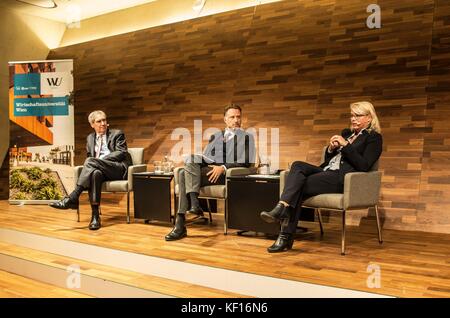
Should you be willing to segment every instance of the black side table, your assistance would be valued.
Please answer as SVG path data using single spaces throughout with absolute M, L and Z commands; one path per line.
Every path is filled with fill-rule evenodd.
M 266 223 L 260 217 L 261 211 L 270 211 L 279 202 L 280 194 L 279 175 L 252 175 L 250 176 L 232 176 L 227 179 L 227 217 L 225 221 L 227 224 L 227 228 L 240 230 L 238 234 L 249 231 L 270 234 L 278 234 L 280 229 L 280 223 Z M 314 210 L 302 209 L 299 205 L 301 211 L 300 220 L 309 221 L 314 221 Z M 301 227 L 297 227 L 297 233 L 304 233 L 308 229 Z
M 157 174 L 152 172 L 133 173 L 134 205 L 134 217 L 138 219 L 145 219 L 146 222 L 151 221 L 172 222 L 171 209 L 172 200 L 171 197 L 171 182 L 173 178 L 173 173 L 167 174 Z
M 227 220 L 227 228 L 241 230 L 243 232 L 248 231 L 259 232 L 269 234 L 278 234 L 281 226 L 277 223 L 266 223 L 260 217 L 261 211 L 270 211 L 276 205 L 279 200 L 279 176 L 269 177 L 262 175 L 257 177 L 249 176 L 232 176 L 227 179 Z

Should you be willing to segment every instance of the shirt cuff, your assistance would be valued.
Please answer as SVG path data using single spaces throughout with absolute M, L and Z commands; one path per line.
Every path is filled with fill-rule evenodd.
M 224 174 L 226 174 L 227 169 L 225 165 L 222 165 L 222 166 L 224 169 Z

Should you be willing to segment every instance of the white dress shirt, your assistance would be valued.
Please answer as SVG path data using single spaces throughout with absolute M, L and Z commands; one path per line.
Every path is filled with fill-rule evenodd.
M 102 159 L 109 154 L 110 154 L 110 150 L 108 149 L 107 144 L 106 134 L 101 135 L 97 135 L 96 133 L 95 146 L 95 157 L 98 158 Z
M 225 127 L 224 137 L 224 141 L 225 143 L 233 139 L 236 134 L 236 130 L 241 128 L 234 129 L 226 128 Z M 227 169 L 225 165 L 222 165 L 222 166 L 224 169 L 224 174 L 226 174 Z

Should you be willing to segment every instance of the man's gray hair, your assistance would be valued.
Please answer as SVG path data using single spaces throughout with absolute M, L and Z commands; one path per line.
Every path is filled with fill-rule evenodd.
M 88 117 L 88 120 L 90 124 L 93 124 L 98 116 L 102 116 L 106 118 L 106 114 L 101 110 L 96 110 L 92 112 L 91 112 Z

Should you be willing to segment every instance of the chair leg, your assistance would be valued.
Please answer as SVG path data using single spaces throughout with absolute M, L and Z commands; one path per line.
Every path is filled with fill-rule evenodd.
M 347 211 L 343 210 L 342 215 L 342 233 L 341 250 L 341 255 L 345 255 L 345 243 L 346 225 L 346 212 Z
M 78 205 L 77 210 L 77 222 L 80 222 L 80 209 Z
M 211 199 L 206 199 L 207 203 L 208 210 L 209 216 L 209 222 L 212 223 L 212 218 L 211 211 L 210 202 L 209 200 Z
M 324 234 L 322 220 L 321 210 L 320 209 L 316 209 L 318 216 L 319 223 L 321 235 L 323 235 Z
M 225 199 L 224 204 L 224 235 L 227 235 L 228 216 L 227 209 L 227 199 Z
M 129 225 L 130 221 L 130 193 L 131 192 L 127 191 L 127 222 Z
M 378 235 L 379 243 L 381 244 L 383 243 L 382 236 L 381 227 L 379 218 L 378 207 L 379 206 L 375 205 L 375 210 L 377 225 Z

